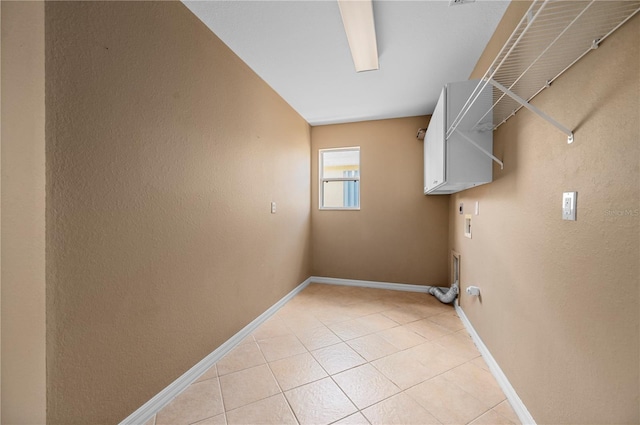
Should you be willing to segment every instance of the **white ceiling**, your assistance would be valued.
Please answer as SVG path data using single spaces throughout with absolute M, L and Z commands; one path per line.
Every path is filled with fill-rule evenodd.
M 373 1 L 380 66 L 379 70 L 360 73 L 355 72 L 337 2 L 332 0 L 316 1 L 237 1 L 182 1 L 185 5 L 303 117 L 313 125 L 424 115 L 432 113 L 443 85 L 448 82 L 467 80 L 479 57 L 494 31 L 509 2 L 505 0 L 480 0 L 450 7 L 448 0 L 410 1 Z

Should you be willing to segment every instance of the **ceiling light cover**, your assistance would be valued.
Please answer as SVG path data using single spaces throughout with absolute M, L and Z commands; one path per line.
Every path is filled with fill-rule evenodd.
M 338 0 L 338 3 L 356 71 L 357 72 L 375 70 L 379 69 L 377 46 L 373 10 L 372 0 Z

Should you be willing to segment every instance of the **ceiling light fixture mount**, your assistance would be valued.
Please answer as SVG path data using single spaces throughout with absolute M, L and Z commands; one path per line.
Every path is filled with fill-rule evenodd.
M 357 72 L 376 70 L 379 69 L 377 46 L 372 0 L 337 0 L 355 67 Z

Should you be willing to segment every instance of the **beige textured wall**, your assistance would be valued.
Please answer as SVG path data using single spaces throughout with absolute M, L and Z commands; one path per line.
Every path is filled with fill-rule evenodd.
M 48 422 L 53 423 L 113 423 L 123 419 L 309 276 L 310 230 L 310 126 L 179 2 L 46 2 L 47 209 L 47 310 Z M 277 215 L 270 214 L 270 201 L 277 201 Z
M 46 407 L 45 358 L 45 165 L 44 8 L 44 2 L 2 2 L 0 6 L 2 10 L 2 34 L 1 87 L 2 93 L 1 168 L 2 172 L 1 203 L 2 212 L 1 223 L 2 244 L 1 335 L 2 414 L 0 421 L 4 424 L 44 424 Z
M 533 103 L 562 123 L 575 129 L 575 142 L 568 146 L 565 135 L 524 109 L 494 133 L 494 153 L 505 161 L 504 171 L 494 166 L 494 182 L 450 197 L 450 247 L 461 254 L 461 286 L 476 285 L 482 289 L 482 300 L 462 294 L 462 307 L 536 421 L 543 424 L 639 423 L 639 350 L 640 220 L 639 141 L 640 57 L 640 16 L 636 16 L 539 95 Z M 457 204 L 462 201 L 470 212 L 475 201 L 480 201 L 480 216 L 473 216 L 473 240 L 463 238 L 463 218 L 457 214 Z M 561 221 L 562 191 L 578 191 L 577 222 Z M 513 17 L 502 22 L 502 29 L 517 23 Z M 526 9 L 526 5 L 515 3 L 510 8 Z M 491 43 L 485 54 L 496 55 Z M 496 37 L 511 32 L 498 29 Z M 477 69 L 474 77 L 485 71 Z
M 428 285 L 443 285 L 447 284 L 448 197 L 426 197 L 423 193 L 423 143 L 415 138 L 418 128 L 427 126 L 428 117 L 404 118 L 312 127 L 311 134 L 312 145 L 311 160 L 311 198 L 313 261 L 313 275 L 319 276 Z M 343 147 L 360 146 L 361 178 L 361 211 L 318 210 L 318 149 Z

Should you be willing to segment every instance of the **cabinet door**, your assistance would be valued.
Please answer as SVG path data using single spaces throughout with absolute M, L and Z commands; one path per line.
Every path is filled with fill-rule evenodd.
M 443 88 L 435 109 L 430 121 L 424 140 L 425 188 L 425 193 L 430 191 L 440 186 L 445 183 L 445 106 L 446 88 Z

